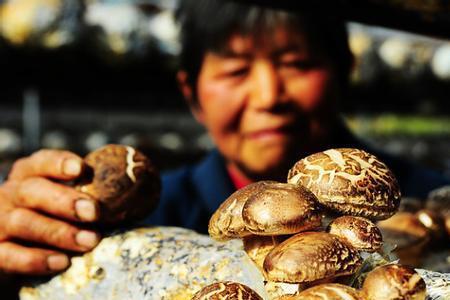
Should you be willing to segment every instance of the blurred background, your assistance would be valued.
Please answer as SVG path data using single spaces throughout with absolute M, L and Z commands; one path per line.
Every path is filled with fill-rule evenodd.
M 157 165 L 164 170 L 199 159 L 213 145 L 204 131 L 192 118 L 177 89 L 174 79 L 179 49 L 173 11 L 177 4 L 175 0 L 0 0 L 0 175 L 4 178 L 14 160 L 41 148 L 69 149 L 82 155 L 106 143 L 120 143 L 135 146 L 151 156 Z M 392 153 L 407 157 L 450 176 L 450 44 L 448 40 L 419 35 L 356 23 L 348 23 L 351 48 L 356 58 L 350 95 L 343 105 L 343 113 L 351 128 L 360 136 Z

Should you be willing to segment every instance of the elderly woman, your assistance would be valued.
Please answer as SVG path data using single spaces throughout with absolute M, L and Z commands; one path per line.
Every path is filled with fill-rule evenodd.
M 312 11 L 293 13 L 216 0 L 184 0 L 178 14 L 181 27 L 183 50 L 178 78 L 181 90 L 196 119 L 205 126 L 217 147 L 202 162 L 163 174 L 163 191 L 159 208 L 145 220 L 146 224 L 181 226 L 206 233 L 208 219 L 224 199 L 237 189 L 257 180 L 268 179 L 284 181 L 291 165 L 300 158 L 315 152 L 334 147 L 354 147 L 366 149 L 380 157 L 396 173 L 404 196 L 424 197 L 431 189 L 449 183 L 437 174 L 391 157 L 367 146 L 353 136 L 341 120 L 338 109 L 340 101 L 345 101 L 352 56 L 348 48 L 345 24 L 339 18 Z M 84 252 L 94 247 L 99 241 L 99 235 L 87 226 L 99 218 L 98 204 L 87 195 L 55 181 L 73 180 L 79 176 L 82 169 L 82 159 L 75 154 L 65 151 L 42 150 L 15 163 L 7 180 L 0 188 L 0 270 L 9 273 L 34 274 L 49 274 L 65 269 L 69 264 L 67 251 Z

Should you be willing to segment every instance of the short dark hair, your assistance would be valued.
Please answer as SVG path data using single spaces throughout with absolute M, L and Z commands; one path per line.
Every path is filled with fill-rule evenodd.
M 347 29 L 345 23 L 338 15 L 324 15 L 323 10 L 320 12 L 312 8 L 306 11 L 296 12 L 290 12 L 226 0 L 182 0 L 176 14 L 180 29 L 180 36 L 182 49 L 180 57 L 180 68 L 188 72 L 188 82 L 195 88 L 199 72 L 206 52 L 219 52 L 225 48 L 232 34 L 237 33 L 247 35 L 262 34 L 271 30 L 281 23 L 295 29 L 297 27 L 306 35 L 308 40 L 316 45 L 327 54 L 336 67 L 341 84 L 347 85 L 352 61 L 352 55 L 349 49 Z

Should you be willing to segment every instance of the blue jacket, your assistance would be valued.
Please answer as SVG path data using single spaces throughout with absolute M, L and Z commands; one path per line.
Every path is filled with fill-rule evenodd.
M 144 221 L 147 225 L 175 226 L 193 229 L 202 233 L 206 233 L 209 219 L 214 212 L 218 207 L 229 195 L 236 190 L 227 172 L 224 160 L 217 150 L 213 150 L 206 158 L 196 165 L 188 166 L 183 167 L 174 171 L 168 172 L 162 175 L 162 191 L 159 205 L 155 212 Z
M 224 160 L 217 150 L 213 150 L 203 161 L 195 165 L 188 166 L 163 174 L 162 179 L 163 188 L 159 208 L 144 221 L 146 225 L 178 226 L 192 229 L 206 234 L 209 218 L 218 207 L 235 189 L 226 169 Z M 425 199 L 429 191 L 443 185 L 449 184 L 448 180 L 439 174 L 385 154 L 371 150 L 373 153 L 389 166 L 396 176 L 400 184 L 403 196 Z

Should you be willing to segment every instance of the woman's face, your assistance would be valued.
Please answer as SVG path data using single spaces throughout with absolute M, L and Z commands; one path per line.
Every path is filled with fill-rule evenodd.
M 230 38 L 227 50 L 220 53 L 208 52 L 205 56 L 199 75 L 196 88 L 196 95 L 198 99 L 198 105 L 193 107 L 194 113 L 199 121 L 206 127 L 215 143 L 228 162 L 249 177 L 255 179 L 285 177 L 286 171 L 293 163 L 321 146 L 328 133 L 330 124 L 336 113 L 335 102 L 337 95 L 336 77 L 333 65 L 327 58 L 307 43 L 306 37 L 302 34 L 279 28 L 266 38 L 255 40 L 250 37 L 235 35 Z

